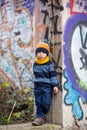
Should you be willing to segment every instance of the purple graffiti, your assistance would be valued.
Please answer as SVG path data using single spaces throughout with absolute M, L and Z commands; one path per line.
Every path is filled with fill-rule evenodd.
M 70 8 L 70 2 L 67 2 L 66 7 L 66 8 Z
M 86 25 L 87 18 L 87 14 L 86 16 L 83 12 L 83 14 L 78 14 L 74 15 L 68 19 L 68 20 L 65 27 L 64 34 L 64 42 L 65 40 L 64 51 L 65 61 L 64 61 L 66 65 L 67 70 L 70 80 L 71 80 L 74 87 L 76 91 L 78 91 L 79 94 L 86 99 L 87 99 L 87 91 L 86 91 L 79 86 L 78 82 L 74 73 L 72 69 L 72 67 L 70 61 L 71 57 L 70 56 L 70 52 L 69 48 L 72 38 L 73 33 L 77 25 L 79 25 L 81 23 L 85 23 Z
M 2 6 L 4 6 L 5 2 L 5 0 L 1 0 L 0 4 L 0 8 Z
M 87 6 L 86 7 L 85 5 L 84 10 L 87 11 Z
M 35 0 L 29 0 L 25 1 L 26 2 L 22 5 L 27 8 L 28 8 L 29 11 L 32 16 L 33 14 L 33 13 L 35 6 Z

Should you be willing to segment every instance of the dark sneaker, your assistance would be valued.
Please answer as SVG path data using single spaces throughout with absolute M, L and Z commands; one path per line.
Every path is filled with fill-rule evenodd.
M 33 126 L 37 126 L 45 124 L 46 122 L 44 118 L 36 118 L 32 123 Z

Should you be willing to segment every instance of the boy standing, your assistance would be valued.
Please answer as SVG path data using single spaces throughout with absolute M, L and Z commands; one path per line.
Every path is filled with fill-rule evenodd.
M 34 81 L 34 89 L 35 103 L 37 108 L 36 113 L 36 118 L 32 123 L 32 125 L 36 126 L 45 124 L 46 123 L 45 114 L 46 116 L 48 112 L 51 104 L 52 96 L 52 91 L 56 94 L 58 91 L 58 83 L 55 70 L 53 66 L 51 61 L 49 59 L 49 51 L 50 49 L 48 44 L 44 42 L 39 42 L 36 48 L 36 56 L 35 61 L 33 67 L 33 71 L 35 76 Z

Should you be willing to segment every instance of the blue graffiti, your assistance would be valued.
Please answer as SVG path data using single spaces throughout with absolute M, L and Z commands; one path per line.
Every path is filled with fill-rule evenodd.
M 64 72 L 64 75 L 67 80 L 65 83 L 64 88 L 66 91 L 67 89 L 67 94 L 65 95 L 65 99 L 64 100 L 65 104 L 70 105 L 72 105 L 72 108 L 73 116 L 75 116 L 79 119 L 77 120 L 81 120 L 83 117 L 83 111 L 81 107 L 79 102 L 79 98 L 80 96 L 78 92 L 76 91 L 75 90 L 73 87 L 72 83 L 69 78 L 66 69 Z M 86 101 L 82 96 L 82 102 L 85 103 L 86 103 Z
M 87 11 L 87 4 L 84 8 L 85 11 Z
M 23 3 L 23 7 L 27 8 L 32 16 L 33 14 L 33 13 L 35 6 L 35 0 L 26 0 L 24 4 Z
M 84 1 L 81 0 L 78 0 L 76 2 L 77 5 L 79 6 L 79 9 L 80 7 L 84 7 L 84 10 L 87 11 L 87 0 L 84 0 Z M 85 2 L 83 3 L 83 2 Z M 84 4 L 85 3 L 85 4 Z
M 70 8 L 70 2 L 67 2 L 66 7 L 66 8 Z
M 1 0 L 0 3 L 0 7 L 5 5 L 5 0 Z

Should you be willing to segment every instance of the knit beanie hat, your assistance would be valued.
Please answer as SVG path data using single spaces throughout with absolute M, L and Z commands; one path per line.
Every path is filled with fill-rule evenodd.
M 48 56 L 49 54 L 49 52 L 50 48 L 48 44 L 46 42 L 42 41 L 38 43 L 36 49 L 36 54 L 39 52 L 43 52 L 47 54 Z

